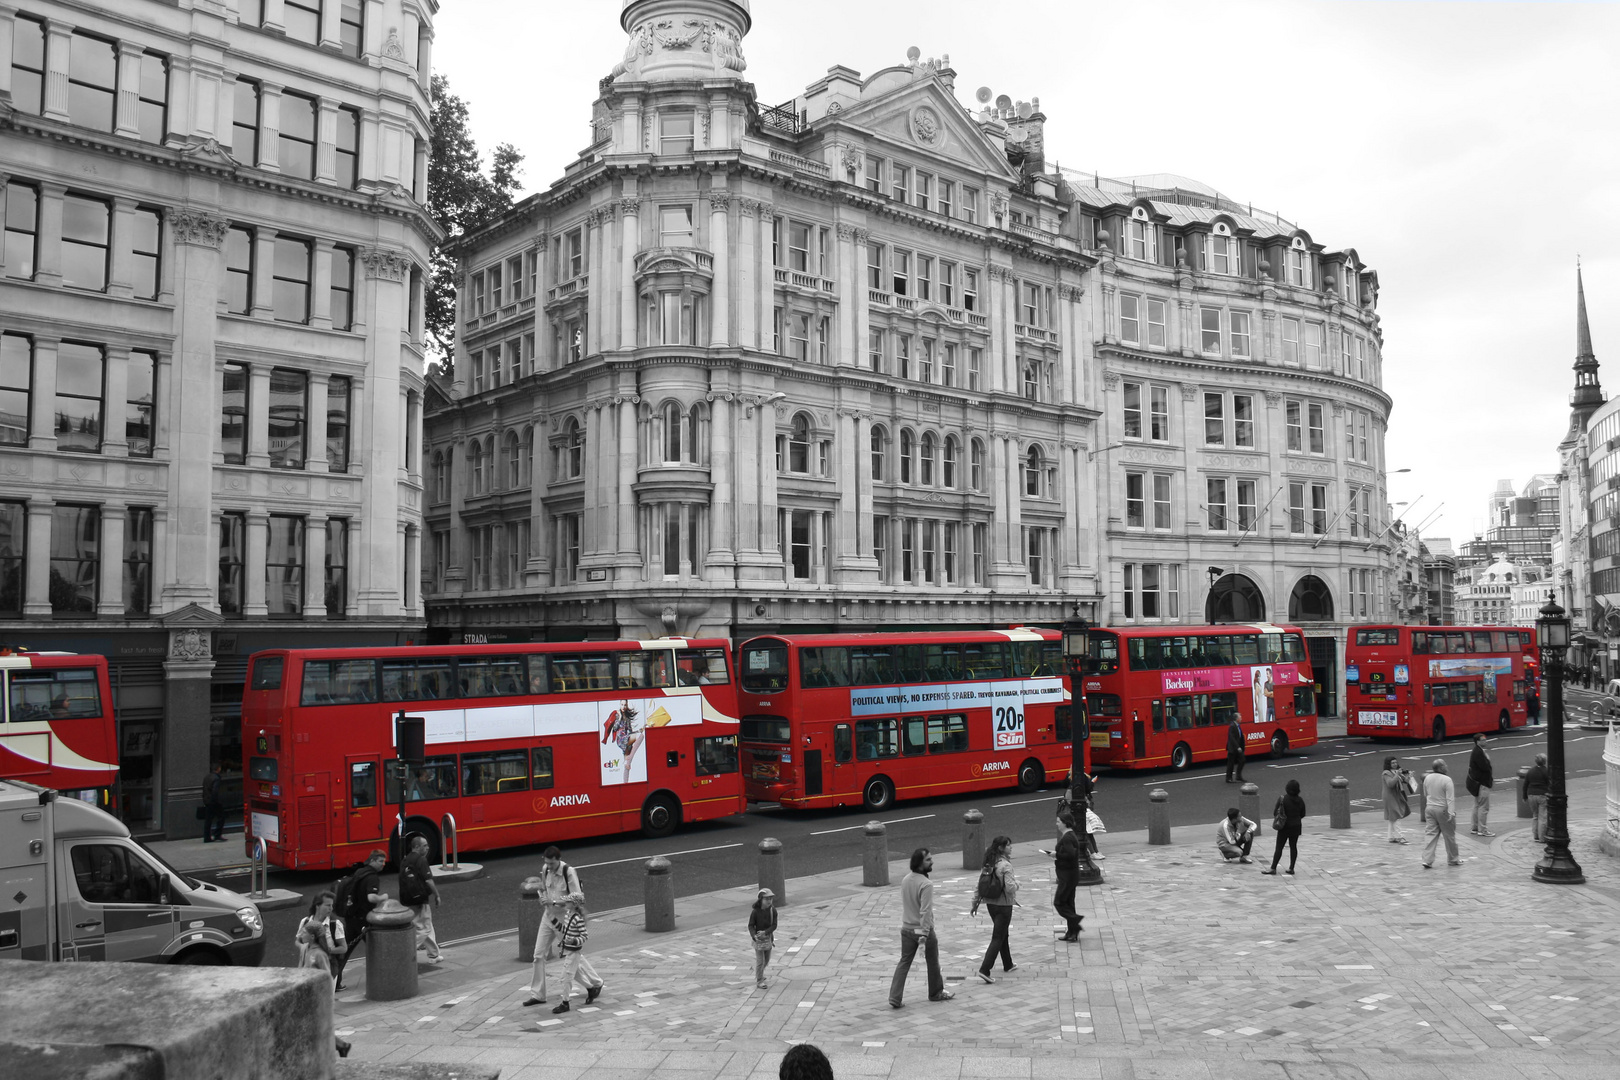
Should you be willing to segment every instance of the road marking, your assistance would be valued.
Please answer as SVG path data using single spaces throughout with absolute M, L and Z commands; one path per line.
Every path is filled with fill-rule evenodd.
M 815 836 L 832 834 L 859 829 L 863 829 L 867 826 L 864 824 L 854 825 L 843 828 L 813 832 L 809 835 Z M 938 815 L 932 814 L 898 819 L 889 819 L 882 822 L 883 825 L 930 819 Z
M 1061 797 L 1054 798 L 1052 797 L 1042 797 L 1044 798 L 997 804 L 992 804 L 992 808 L 999 808 L 1034 804 L 1047 802 L 1058 801 Z
M 726 844 L 709 847 L 672 852 L 664 852 L 649 856 L 640 856 L 591 864 L 575 865 L 574 870 L 589 869 L 632 862 L 643 862 L 650 858 L 657 857 L 667 858 L 679 855 L 709 852 L 743 846 L 742 842 Z
M 1176 778 L 1162 779 L 1142 783 L 1143 787 L 1152 787 L 1167 783 L 1174 783 L 1205 779 L 1223 778 L 1221 773 L 1217 772 Z

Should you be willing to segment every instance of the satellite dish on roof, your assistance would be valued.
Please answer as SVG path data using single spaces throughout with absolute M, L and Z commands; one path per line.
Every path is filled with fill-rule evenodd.
M 997 109 L 1003 111 L 1010 109 L 1012 105 L 1012 100 L 1007 94 L 1002 94 L 997 97 L 995 103 Z
M 988 104 L 992 96 L 992 92 L 988 86 L 981 86 L 975 93 L 976 100 L 981 104 Z
M 920 49 L 916 46 L 912 46 L 907 49 L 906 54 L 908 61 L 914 64 L 919 60 L 921 54 Z

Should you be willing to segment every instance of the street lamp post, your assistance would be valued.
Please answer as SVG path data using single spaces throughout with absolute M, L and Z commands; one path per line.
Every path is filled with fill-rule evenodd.
M 1086 812 L 1087 807 L 1083 801 L 1077 804 L 1072 800 L 1075 786 L 1080 777 L 1086 774 L 1085 754 L 1090 735 L 1084 692 L 1085 662 L 1089 656 L 1091 623 L 1082 614 L 1080 604 L 1076 602 L 1073 616 L 1064 622 L 1062 629 L 1062 645 L 1069 677 L 1071 698 L 1071 740 L 1070 804 L 1077 814 Z M 1082 840 L 1081 847 L 1082 856 L 1078 884 L 1083 886 L 1100 885 L 1104 880 L 1101 870 L 1091 856 L 1089 844 Z M 1076 822 L 1085 837 L 1085 821 L 1081 819 Z
M 1567 820 L 1567 803 L 1563 730 L 1563 659 L 1569 644 L 1570 621 L 1565 617 L 1565 610 L 1556 603 L 1553 592 L 1549 592 L 1549 600 L 1540 610 L 1540 617 L 1536 623 L 1538 644 L 1542 653 L 1543 676 L 1547 683 L 1548 751 L 1548 770 L 1549 778 L 1547 799 L 1548 823 L 1544 856 L 1534 867 L 1533 878 L 1537 881 L 1554 884 L 1579 884 L 1585 881 L 1581 868 L 1570 853 Z

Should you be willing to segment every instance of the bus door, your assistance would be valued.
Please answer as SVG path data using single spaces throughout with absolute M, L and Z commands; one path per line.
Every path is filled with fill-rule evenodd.
M 383 812 L 379 798 L 381 787 L 381 765 L 377 757 L 351 757 L 347 759 L 348 777 L 347 806 L 348 821 L 347 832 L 349 842 L 379 841 L 384 837 Z
M 1145 723 L 1140 717 L 1137 711 L 1133 709 L 1132 718 L 1132 743 L 1127 752 L 1127 756 L 1139 759 L 1146 756 L 1147 750 Z
M 837 804 L 845 801 L 844 797 L 851 796 L 859 792 L 861 787 L 860 781 L 856 773 L 852 723 L 845 722 L 834 725 L 831 777 L 828 789 Z

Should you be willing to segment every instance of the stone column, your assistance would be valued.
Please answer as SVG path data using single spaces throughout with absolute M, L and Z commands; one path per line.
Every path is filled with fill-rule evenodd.
M 36 234 L 36 255 L 34 281 L 42 285 L 57 287 L 62 286 L 62 241 L 65 187 L 55 183 L 40 183 L 39 189 L 38 230 Z
M 317 145 L 314 169 L 316 181 L 334 182 L 336 178 L 336 140 L 339 103 L 334 99 L 322 96 L 317 101 Z M 335 21 L 339 4 L 325 4 L 325 10 Z
M 279 172 L 279 120 L 282 85 L 265 81 L 260 86 L 260 123 L 258 145 L 258 167 L 271 172 Z M 275 0 L 267 0 L 267 5 Z
M 332 329 L 331 306 L 332 272 L 334 242 L 323 238 L 314 240 L 313 263 L 310 288 L 310 326 L 319 329 Z M 355 297 L 353 267 L 351 267 L 351 320 L 353 315 Z
M 754 436 L 755 451 L 761 464 L 759 476 L 759 500 L 760 513 L 758 546 L 768 564 L 779 567 L 781 563 L 778 514 L 777 473 L 774 463 L 776 424 L 776 406 L 766 403 L 757 409 Z
M 337 3 L 326 3 L 321 5 L 319 33 L 319 44 L 325 49 L 340 50 L 342 46 L 341 31 L 341 5 Z
M 330 372 L 311 372 L 309 378 L 305 470 L 312 473 L 324 473 L 328 471 L 328 451 L 326 437 L 326 423 Z
M 68 76 L 70 60 L 72 25 L 56 20 L 49 20 L 46 24 L 45 53 L 45 78 L 43 96 L 43 114 L 45 118 L 67 123 L 72 122 L 68 110 Z
M 767 282 L 761 294 L 758 242 L 758 223 L 760 203 L 755 199 L 741 198 L 738 203 L 741 213 L 737 252 L 735 344 L 747 349 L 760 349 L 759 313 L 762 296 L 768 313 L 775 286 Z
M 170 629 L 168 657 L 164 664 L 165 678 L 161 746 L 164 783 L 162 815 L 168 837 L 197 836 L 202 824 L 195 819 L 195 807 L 200 804 L 200 783 L 210 769 L 211 679 L 213 670 L 211 629 L 204 627 Z
M 267 467 L 270 463 L 268 444 L 268 416 L 270 392 L 271 368 L 263 364 L 254 364 L 249 371 L 246 464 L 253 467 Z
M 602 490 L 602 440 L 606 437 L 600 406 L 587 406 L 584 413 L 585 443 L 583 458 L 582 481 L 583 502 L 581 510 L 580 567 L 596 565 L 598 552 L 611 552 L 616 541 L 616 533 L 611 529 L 609 519 L 604 511 L 605 494 Z
M 26 560 L 26 570 L 24 616 L 49 618 L 52 613 L 49 589 L 51 538 L 54 503 L 47 499 L 29 499 L 27 506 L 27 550 L 34 555 Z
M 29 441 L 29 448 L 36 451 L 50 452 L 56 449 L 57 442 L 54 423 L 59 339 L 36 335 L 33 345 L 33 381 Z M 49 551 L 48 544 L 45 548 L 31 547 L 31 551 Z
M 255 228 L 252 235 L 253 253 L 253 273 L 251 279 L 250 313 L 253 318 L 274 319 L 274 283 L 272 270 L 274 266 L 276 231 L 266 227 Z
M 640 567 L 642 560 L 638 540 L 635 485 L 637 481 L 637 420 L 636 415 L 639 398 L 632 395 L 616 399 L 618 432 L 615 476 L 616 496 L 614 500 L 617 514 L 616 531 L 617 565 L 626 568 Z M 620 578 L 634 575 L 621 572 Z
M 139 137 L 138 109 L 143 50 L 140 46 L 121 39 L 117 44 L 117 93 L 115 103 L 115 134 L 132 139 Z
M 617 297 L 619 308 L 618 348 L 622 350 L 635 349 L 638 340 L 636 330 L 638 304 L 635 285 L 635 257 L 640 249 L 639 199 L 627 196 L 619 201 L 619 242 L 616 256 L 619 262 Z
M 1062 566 L 1061 573 L 1072 582 L 1064 590 L 1071 592 L 1078 591 L 1078 582 L 1072 581 L 1088 563 L 1082 548 L 1082 527 L 1079 516 L 1079 507 L 1083 495 L 1079 457 L 1080 449 L 1078 444 L 1070 441 L 1062 441 L 1059 452 L 1061 496 L 1064 510 Z
M 723 347 L 730 344 L 732 321 L 730 282 L 731 266 L 730 252 L 729 213 L 732 197 L 723 190 L 711 190 L 707 197 L 710 210 L 710 248 L 713 258 L 713 279 L 710 300 L 710 347 Z
M 857 228 L 853 230 L 850 262 L 840 272 L 852 279 L 848 291 L 853 306 L 846 317 L 853 324 L 851 365 L 868 369 L 871 331 L 871 311 L 866 280 L 866 251 L 870 233 L 864 229 Z M 967 385 L 966 366 L 968 362 L 967 350 L 974 345 L 964 341 L 960 361 L 963 366 L 959 374 L 959 385 Z
M 735 503 L 733 439 L 733 394 L 713 390 L 707 397 L 711 407 L 709 460 L 712 489 L 710 505 L 707 565 L 713 571 L 708 576 L 710 580 L 730 580 L 735 562 Z
M 302 615 L 306 619 L 324 620 L 326 616 L 325 591 L 325 568 L 327 553 L 327 518 L 324 514 L 312 513 L 305 520 L 305 576 L 304 599 Z
M 121 501 L 107 500 L 100 508 L 101 530 L 98 573 L 99 596 L 96 610 L 98 615 L 104 617 L 120 618 L 124 615 L 123 594 L 123 551 L 125 538 L 126 508 Z
M 1084 285 L 1060 283 L 1057 288 L 1058 306 L 1057 328 L 1059 335 L 1061 377 L 1060 382 L 1060 402 L 1067 404 L 1079 404 L 1083 402 L 1083 382 L 1082 361 L 1080 353 L 1081 333 L 1081 304 L 1084 293 Z
M 363 385 L 357 380 L 351 403 L 351 446 L 368 448 L 363 460 L 362 511 L 355 524 L 363 526 L 350 566 L 350 579 L 356 582 L 354 594 L 361 617 L 399 615 L 402 574 L 394 531 L 378 524 L 393 521 L 420 522 L 420 508 L 402 506 L 399 478 L 403 439 L 400 433 L 401 346 L 408 324 L 408 280 L 412 262 L 407 252 L 390 248 L 372 248 L 359 254 L 365 273 L 364 287 L 356 292 L 357 323 L 364 322 L 371 330 L 366 339 L 366 376 Z
M 111 254 L 108 278 L 107 295 L 125 298 L 133 297 L 133 254 L 131 238 L 136 204 L 133 200 L 125 198 L 114 198 L 110 228 Z M 159 281 L 159 293 L 163 289 Z
M 102 454 L 111 457 L 128 457 L 128 448 L 125 415 L 128 397 L 128 367 L 130 350 L 124 345 L 110 345 L 105 348 L 105 388 Z
M 171 57 L 167 77 L 167 98 L 169 103 L 167 125 L 169 129 L 168 136 L 184 138 L 192 134 L 198 127 L 191 113 L 192 96 L 191 92 L 192 68 L 190 57 Z
M 243 613 L 246 618 L 266 617 L 268 613 L 266 598 L 266 565 L 268 542 L 268 513 L 254 509 L 246 514 L 246 551 L 243 571 L 245 588 Z
M 586 216 L 588 269 L 587 330 L 585 348 L 586 355 L 599 353 L 603 348 L 604 339 L 602 324 L 606 307 L 605 301 L 610 288 L 610 271 L 607 265 L 602 237 L 603 231 L 602 225 L 612 211 L 599 207 Z

